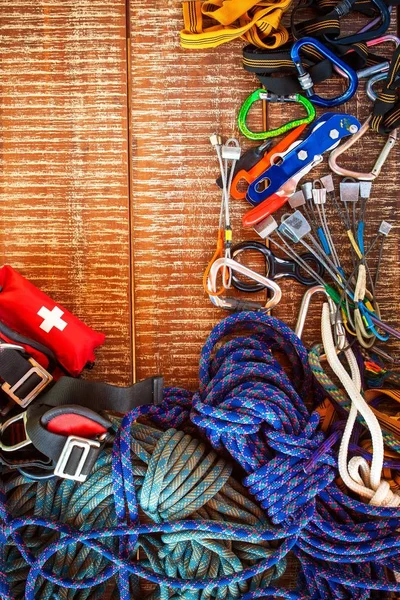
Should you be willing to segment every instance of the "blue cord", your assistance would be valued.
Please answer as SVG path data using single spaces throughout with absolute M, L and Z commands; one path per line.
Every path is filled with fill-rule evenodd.
M 51 590 L 45 585 L 72 590 L 62 598 L 101 598 L 111 578 L 117 581 L 120 598 L 127 599 L 139 593 L 139 578 L 158 584 L 157 598 L 192 600 L 204 597 L 220 599 L 218 590 L 224 589 L 225 599 L 236 598 L 278 597 L 296 600 L 324 600 L 346 598 L 368 600 L 371 589 L 400 591 L 400 584 L 389 579 L 385 570 L 400 571 L 400 517 L 398 509 L 366 505 L 343 494 L 335 484 L 337 456 L 318 427 L 319 416 L 308 411 L 305 403 L 313 399 L 313 382 L 304 345 L 283 322 L 261 313 L 239 313 L 221 321 L 213 330 L 200 355 L 199 389 L 195 394 L 174 388 L 167 389 L 162 406 L 140 407 L 123 418 L 117 433 L 112 453 L 104 452 L 86 486 L 66 481 L 30 482 L 22 477 L 6 479 L 6 494 L 0 497 L 3 549 L 7 541 L 7 563 L 1 565 L 0 586 L 3 600 L 13 599 L 6 575 L 15 563 L 27 569 L 24 598 L 36 600 L 38 589 Z M 210 490 L 210 513 L 199 507 L 196 499 L 210 487 L 184 463 L 199 453 L 188 446 L 187 435 L 208 439 L 214 458 L 231 464 L 236 472 L 244 472 L 243 483 L 250 495 L 242 495 L 235 483 L 224 509 L 217 509 L 222 492 Z M 263 576 L 271 568 L 278 572 L 283 560 L 292 550 L 300 564 L 299 586 L 297 591 L 277 590 Z M 225 572 L 212 570 L 205 551 L 224 558 L 224 548 L 243 543 L 242 558 L 253 557 L 241 570 L 227 559 Z M 264 511 L 258 525 L 245 524 L 238 519 L 243 509 L 227 508 L 240 497 L 253 512 L 260 510 L 250 498 L 255 497 Z M 40 511 L 15 513 L 15 497 L 25 506 L 27 485 L 34 503 L 40 504 Z M 83 548 L 78 577 L 68 561 L 79 547 Z M 140 416 L 159 429 L 158 433 L 147 434 L 135 422 Z M 73 507 L 81 506 L 89 521 L 68 521 Z M 192 559 L 180 569 L 187 543 L 192 545 Z M 82 557 L 97 556 L 97 570 L 93 573 Z M 106 488 L 113 495 L 112 520 L 103 517 L 111 514 Z M 135 555 L 140 546 L 149 558 L 138 561 Z M 139 509 L 144 510 L 153 522 L 143 524 Z M 107 482 L 103 503 L 96 490 Z M 170 544 L 175 549 L 171 555 L 165 553 Z M 266 556 L 264 545 L 273 543 Z M 197 492 L 189 491 L 195 479 Z M 53 599 L 47 591 L 42 600 Z M 108 464 L 108 475 L 100 475 Z M 187 450 L 177 450 L 181 442 Z M 219 482 L 216 474 L 209 482 Z

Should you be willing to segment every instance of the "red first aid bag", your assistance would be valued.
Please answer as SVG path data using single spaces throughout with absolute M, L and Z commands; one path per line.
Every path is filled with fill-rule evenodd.
M 52 299 L 33 285 L 10 266 L 6 265 L 0 269 L 0 321 L 16 332 L 40 343 L 52 350 L 62 367 L 73 376 L 79 375 L 87 363 L 93 362 L 95 358 L 94 353 L 95 348 L 104 343 L 105 336 L 93 330 L 60 305 L 55 303 Z

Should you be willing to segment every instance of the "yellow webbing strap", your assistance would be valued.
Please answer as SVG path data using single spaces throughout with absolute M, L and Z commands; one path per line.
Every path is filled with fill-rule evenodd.
M 183 4 L 184 28 L 180 34 L 181 45 L 185 48 L 194 49 L 213 48 L 240 37 L 250 43 L 262 48 L 276 48 L 287 42 L 289 37 L 287 30 L 280 23 L 283 13 L 287 11 L 293 0 L 278 0 L 274 2 L 269 0 L 256 1 L 252 0 L 213 0 L 206 2 L 199 0 L 185 0 Z M 204 25 L 203 20 L 205 16 L 210 24 Z

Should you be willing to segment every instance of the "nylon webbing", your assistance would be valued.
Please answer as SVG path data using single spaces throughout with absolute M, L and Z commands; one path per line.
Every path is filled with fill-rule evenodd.
M 241 38 L 259 47 L 266 48 L 277 48 L 288 41 L 288 32 L 280 23 L 283 14 L 290 7 L 292 0 L 279 0 L 275 2 L 258 2 L 254 0 L 237 0 L 233 2 L 225 0 L 213 0 L 209 3 L 198 0 L 188 0 L 183 3 L 184 28 L 180 34 L 181 45 L 185 48 L 192 49 L 213 48 L 236 39 Z M 204 23 L 204 16 L 211 25 Z
M 345 46 L 349 47 L 355 44 L 377 38 L 387 30 L 390 22 L 390 15 L 387 7 L 383 0 L 368 0 L 365 2 L 350 0 L 342 0 L 340 3 L 323 0 L 314 0 L 303 3 L 301 1 L 293 10 L 291 16 L 291 31 L 294 38 L 296 39 L 307 36 L 322 38 L 325 42 L 334 46 L 336 51 L 338 50 L 337 46 Z M 350 12 L 357 12 L 372 17 L 381 15 L 381 22 L 375 27 L 361 33 L 350 34 L 340 38 L 340 19 Z M 304 8 L 313 8 L 318 15 L 313 18 L 296 24 L 296 14 Z
M 382 90 L 378 95 L 377 99 L 374 104 L 373 111 L 373 116 L 371 122 L 371 128 L 376 131 L 382 134 L 390 133 L 400 125 L 400 102 L 397 95 L 397 90 L 400 85 L 400 81 L 398 77 L 400 68 L 400 46 L 394 52 L 387 77 L 384 81 L 384 85 Z
M 347 64 L 355 70 L 368 66 L 380 63 L 383 58 L 369 52 L 366 42 L 384 32 L 389 25 L 390 17 L 387 7 L 382 0 L 377 0 L 364 2 L 345 0 L 339 3 L 325 0 L 314 0 L 310 2 L 300 3 L 292 12 L 289 33 L 289 43 L 276 50 L 265 49 L 261 50 L 254 44 L 246 46 L 243 51 L 243 65 L 245 69 L 256 74 L 262 85 L 268 90 L 276 94 L 285 95 L 296 93 L 302 90 L 297 78 L 297 72 L 290 55 L 291 46 L 294 40 L 308 36 L 314 37 L 322 42 Z M 340 38 L 340 18 L 350 10 L 373 16 L 379 14 L 383 15 L 381 25 L 364 33 Z M 331 62 L 323 58 L 316 48 L 305 46 L 302 50 L 303 61 L 309 72 L 314 83 L 319 83 L 331 77 L 333 72 Z M 313 9 L 318 13 L 316 17 L 296 24 L 295 19 L 297 13 L 304 8 Z

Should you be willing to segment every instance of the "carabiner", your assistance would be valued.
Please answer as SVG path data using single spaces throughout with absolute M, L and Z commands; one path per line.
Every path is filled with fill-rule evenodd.
M 345 348 L 347 341 L 346 334 L 343 325 L 342 319 L 335 303 L 324 286 L 320 285 L 316 285 L 316 286 L 309 288 L 304 294 L 302 299 L 298 317 L 295 328 L 295 334 L 301 339 L 303 332 L 307 315 L 312 297 L 317 293 L 322 293 L 326 295 L 329 306 L 331 324 L 335 327 L 335 337 L 338 350 L 342 350 Z
M 355 34 L 347 35 L 341 38 L 333 38 L 326 34 L 323 36 L 327 43 L 332 44 L 346 46 L 366 42 L 378 38 L 386 33 L 390 25 L 390 12 L 389 8 L 383 0 L 371 0 L 379 13 L 379 20 L 373 19 L 374 20 Z M 354 2 L 349 2 L 345 0 L 336 7 L 335 12 L 340 7 L 346 7 L 344 12 L 341 14 L 347 14 L 346 8 L 351 6 Z M 373 29 L 372 27 L 372 23 L 378 25 L 378 27 Z
M 226 258 L 220 258 L 215 261 L 210 269 L 209 278 L 209 288 L 215 292 L 217 288 L 216 278 L 218 273 L 221 268 L 226 267 L 232 271 L 236 271 L 249 278 L 263 285 L 263 287 L 272 291 L 273 295 L 269 298 L 264 306 L 254 301 L 243 301 L 238 298 L 226 298 L 210 294 L 209 295 L 211 302 L 216 306 L 232 310 L 260 310 L 267 311 L 272 309 L 280 302 L 282 295 L 280 287 L 273 281 L 261 275 L 232 259 Z
M 354 145 L 355 142 L 366 134 L 370 127 L 372 116 L 369 116 L 360 129 L 351 137 L 332 151 L 329 157 L 329 165 L 332 171 L 339 175 L 351 177 L 363 181 L 373 181 L 379 174 L 397 139 L 397 130 L 395 130 L 389 134 L 387 140 L 372 169 L 370 172 L 359 172 L 339 166 L 336 159 Z
M 286 96 L 280 96 L 269 92 L 261 88 L 256 90 L 246 98 L 239 111 L 238 118 L 238 127 L 243 135 L 252 140 L 262 140 L 281 135 L 298 126 L 309 123 L 314 120 L 316 113 L 315 108 L 309 100 L 300 94 L 294 94 Z M 247 126 L 246 122 L 249 111 L 252 105 L 259 100 L 282 103 L 287 102 L 296 102 L 303 105 L 307 112 L 307 116 L 300 119 L 293 120 L 277 128 L 268 131 L 260 132 L 253 132 Z
M 369 99 L 373 102 L 377 101 L 378 95 L 374 90 L 375 84 L 387 78 L 387 71 L 379 73 L 369 79 L 366 85 L 366 93 Z M 396 84 L 400 84 L 400 76 L 397 76 L 395 82 Z
M 389 69 L 390 61 L 386 59 L 380 63 L 368 66 L 356 71 L 359 80 L 362 79 L 369 78 L 375 75 L 375 74 L 387 72 Z M 393 42 L 396 50 L 400 43 L 400 38 L 392 34 L 388 34 L 379 37 L 375 39 L 367 41 L 367 47 L 373 47 L 377 45 L 389 42 Z M 347 77 L 345 73 L 336 65 L 333 65 L 334 70 L 343 77 Z M 354 49 L 350 49 L 345 56 L 354 52 Z
M 371 311 L 367 309 L 367 308 L 362 302 L 358 302 L 358 308 L 360 309 L 361 315 L 366 325 L 366 328 L 372 333 L 380 340 L 386 342 L 389 338 L 389 333 L 380 334 L 377 330 L 371 317 Z
M 358 83 L 358 78 L 356 72 L 332 52 L 318 40 L 310 37 L 305 37 L 296 41 L 291 48 L 291 57 L 297 69 L 299 82 L 302 88 L 306 93 L 308 97 L 314 104 L 324 107 L 333 107 L 341 104 L 352 98 L 356 91 Z M 305 45 L 314 47 L 321 54 L 330 60 L 333 64 L 338 66 L 345 74 L 348 78 L 348 86 L 346 91 L 342 94 L 333 98 L 325 99 L 314 93 L 313 82 L 310 75 L 303 66 L 300 55 L 300 49 Z

